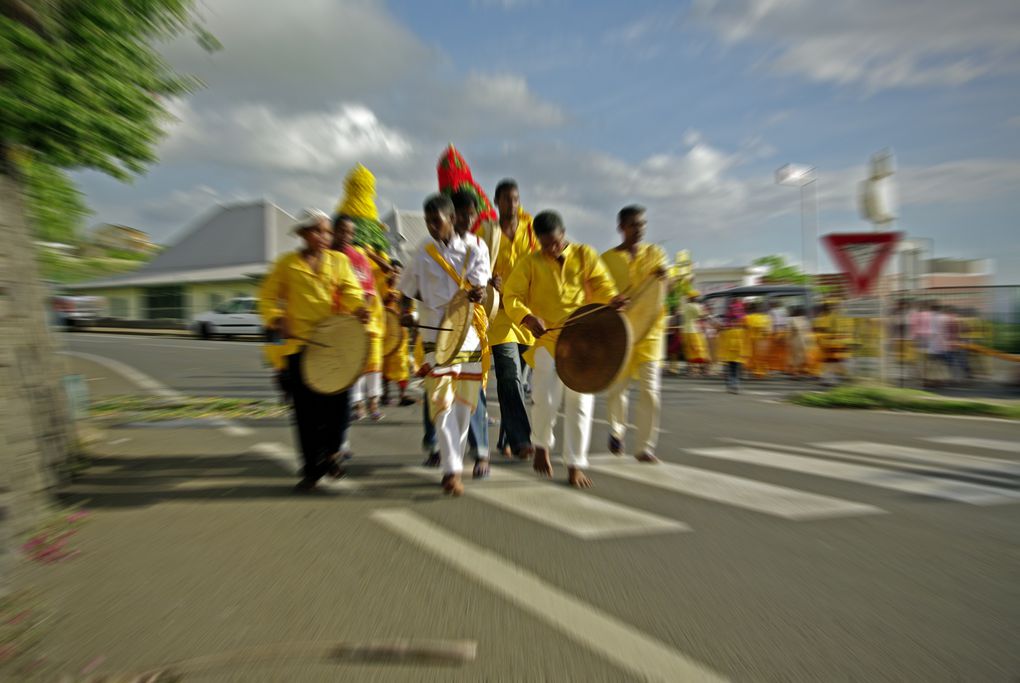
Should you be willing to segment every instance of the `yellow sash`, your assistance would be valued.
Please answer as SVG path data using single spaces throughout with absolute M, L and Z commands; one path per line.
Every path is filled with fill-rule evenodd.
M 472 324 L 479 338 L 481 347 L 482 381 L 484 386 L 491 361 L 491 350 L 489 346 L 487 337 L 488 321 L 483 307 L 476 302 L 472 307 L 473 311 Z M 439 253 L 434 243 L 426 244 L 426 250 L 433 259 L 457 284 L 460 289 L 467 290 L 472 288 L 465 278 L 458 274 L 451 264 Z

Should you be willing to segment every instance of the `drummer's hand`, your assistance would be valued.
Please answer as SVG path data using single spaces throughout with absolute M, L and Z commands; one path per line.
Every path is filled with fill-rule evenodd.
M 369 310 L 366 306 L 362 308 L 357 310 L 353 314 L 362 324 L 366 324 L 369 322 L 371 315 Z
M 546 330 L 543 324 L 539 319 L 532 315 L 528 315 L 521 321 L 521 325 L 528 329 L 537 338 L 545 334 Z
M 403 327 L 414 328 L 416 325 L 416 321 L 414 316 L 410 313 L 405 313 L 401 315 L 400 322 Z
M 427 362 L 426 362 L 421 365 L 416 373 L 416 377 L 426 377 L 432 370 L 432 366 Z
M 502 296 L 502 278 L 499 276 L 494 276 L 490 281 L 495 290 L 499 292 Z
M 618 311 L 622 310 L 626 307 L 629 302 L 629 298 L 623 294 L 619 294 L 612 299 L 609 303 L 611 307 Z
M 482 301 L 484 294 L 484 287 L 478 286 L 468 290 L 468 300 L 474 303 L 478 303 Z
M 667 277 L 668 273 L 667 269 L 661 266 L 657 268 L 653 271 L 654 277 L 661 279 Z

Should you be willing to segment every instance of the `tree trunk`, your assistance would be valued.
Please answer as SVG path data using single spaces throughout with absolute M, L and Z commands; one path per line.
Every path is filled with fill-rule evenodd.
M 72 431 L 62 384 L 65 363 L 56 353 L 48 325 L 49 294 L 39 281 L 34 242 L 25 214 L 21 183 L 12 165 L 0 158 L 0 242 L 4 245 L 0 252 L 0 595 L 6 590 L 13 565 L 14 550 L 18 536 L 36 527 L 45 514 L 50 492 L 64 469 L 71 449 Z

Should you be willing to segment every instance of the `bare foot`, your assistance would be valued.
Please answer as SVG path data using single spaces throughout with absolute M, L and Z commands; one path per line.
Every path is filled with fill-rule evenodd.
M 568 469 L 568 482 L 572 487 L 579 488 L 593 488 L 593 482 L 585 474 L 581 469 L 572 467 Z
M 461 496 L 464 492 L 464 487 L 459 473 L 445 475 L 442 480 L 442 485 L 444 493 L 456 497 Z
M 638 462 L 654 464 L 658 464 L 660 461 L 655 455 L 649 452 L 644 452 L 634 456 Z
M 521 447 L 517 453 L 517 458 L 523 461 L 531 460 L 534 456 L 535 452 L 535 447 L 530 445 Z
M 475 464 L 473 470 L 473 479 L 484 479 L 489 478 L 490 474 L 489 461 L 488 459 L 479 459 Z
M 553 469 L 550 457 L 549 449 L 537 445 L 534 449 L 534 456 L 533 469 L 540 475 L 551 478 L 553 475 Z
M 509 459 L 513 457 L 512 451 L 509 445 L 502 447 L 501 452 L 504 457 Z

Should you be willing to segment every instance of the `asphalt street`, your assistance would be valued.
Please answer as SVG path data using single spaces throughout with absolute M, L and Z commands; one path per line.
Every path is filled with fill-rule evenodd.
M 288 634 L 361 633 L 469 638 L 479 642 L 479 660 L 461 669 L 364 671 L 354 680 L 785 681 L 1016 681 L 1020 675 L 1020 581 L 1020 426 L 1007 421 L 800 408 L 781 402 L 797 382 L 748 382 L 742 395 L 727 395 L 718 381 L 665 378 L 658 467 L 607 455 L 604 405 L 597 403 L 591 473 L 596 489 L 579 493 L 562 486 L 565 470 L 558 460 L 554 482 L 538 480 L 526 465 L 494 459 L 494 476 L 487 482 L 468 481 L 464 499 L 443 499 L 437 491 L 438 473 L 420 468 L 420 409 L 390 407 L 383 422 L 356 424 L 351 474 L 321 499 L 286 498 L 294 458 L 290 426 L 285 420 L 166 426 L 123 425 L 111 430 L 105 449 L 140 466 L 180 470 L 196 478 L 226 477 L 211 489 L 176 479 L 173 486 L 118 488 L 115 471 L 86 478 L 73 493 L 111 516 L 144 507 L 171 547 L 194 553 L 197 540 L 173 537 L 176 505 L 199 500 L 233 504 L 209 524 L 231 540 L 216 550 L 227 569 L 222 576 L 191 576 L 187 565 L 158 555 L 112 571 L 118 589 L 138 587 L 145 571 L 171 572 L 181 587 L 202 585 L 206 598 L 168 624 L 167 648 L 199 655 L 214 643 L 199 636 L 198 620 L 214 619 L 256 641 L 271 639 L 286 620 Z M 62 339 L 74 372 L 85 375 L 92 396 L 148 392 L 261 397 L 273 395 L 257 343 L 71 333 Z M 306 566 L 302 585 L 280 585 L 283 559 L 299 557 Z M 126 596 L 111 589 L 75 598 L 83 609 Z M 114 635 L 124 639 L 144 625 L 136 619 Z M 301 678 L 326 680 L 326 673 L 308 668 Z M 269 467 L 256 483 L 247 467 Z M 243 568 L 229 559 L 242 546 Z M 125 544 L 141 532 L 125 530 Z

